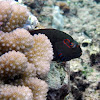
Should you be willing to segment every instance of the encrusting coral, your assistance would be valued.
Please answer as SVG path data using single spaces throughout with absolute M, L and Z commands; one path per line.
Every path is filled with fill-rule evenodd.
M 23 52 L 26 50 L 28 50 L 33 47 L 34 41 L 33 40 L 33 36 L 31 35 L 30 34 L 28 31 L 22 28 L 17 28 L 17 29 L 9 33 L 5 33 L 0 36 L 0 54 L 2 54 L 6 52 L 11 50 L 15 50 Z
M 0 1 L 0 100 L 46 100 L 47 93 L 48 89 L 48 84 L 43 80 L 42 80 L 38 78 L 45 77 L 49 71 L 50 67 L 51 60 L 53 59 L 53 50 L 52 45 L 50 41 L 46 35 L 40 34 L 32 36 L 28 31 L 22 28 L 26 22 L 26 21 L 28 17 L 28 12 L 27 8 L 22 5 L 20 5 L 14 1 L 8 0 L 4 0 Z
M 32 90 L 27 87 L 24 86 L 20 86 L 16 87 L 18 86 L 5 85 L 1 85 L 0 88 L 0 100 L 29 100 L 33 100 L 33 95 Z M 5 98 L 6 98 L 7 99 L 5 99 Z
M 37 69 L 37 73 L 38 75 L 42 75 L 42 76 L 47 74 L 47 73 L 49 70 L 50 66 L 50 62 L 53 58 L 53 49 L 50 41 L 47 36 L 43 35 L 45 34 L 40 34 L 36 35 L 36 33 L 33 37 L 34 43 L 34 47 L 32 48 L 31 49 L 29 52 L 25 52 L 26 57 L 27 57 L 29 62 L 34 64 Z
M 19 5 L 16 3 L 9 1 L 0 1 L 0 22 L 2 23 L 1 28 L 1 30 L 5 32 L 9 32 L 19 27 L 21 27 L 25 24 L 27 20 L 29 15 L 28 12 L 29 12 L 27 8 L 24 6 Z

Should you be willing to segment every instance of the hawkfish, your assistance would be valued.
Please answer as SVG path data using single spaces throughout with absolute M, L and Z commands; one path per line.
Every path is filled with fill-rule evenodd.
M 81 50 L 80 46 L 77 41 L 74 40 L 71 36 L 64 32 L 56 29 L 38 29 L 34 30 L 29 30 L 30 34 L 32 35 L 42 33 L 40 34 L 45 34 L 48 38 L 49 40 L 50 38 L 50 42 L 51 42 L 53 46 L 53 50 L 54 54 L 53 61 L 68 61 L 75 58 L 79 58 L 82 54 L 82 50 Z

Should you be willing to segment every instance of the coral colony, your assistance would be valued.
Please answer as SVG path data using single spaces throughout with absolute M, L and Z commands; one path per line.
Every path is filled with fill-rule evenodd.
M 3 1 L 0 1 L 0 100 L 46 100 L 47 90 L 48 92 L 48 86 L 46 82 L 38 78 L 42 77 L 41 78 L 45 77 L 50 67 L 50 63 L 53 58 L 53 49 L 50 41 L 46 35 L 42 34 L 40 34 L 32 36 L 27 30 L 22 28 L 25 24 L 27 21 L 29 17 L 29 12 L 27 8 L 27 7 L 24 6 L 19 4 L 14 1 L 9 0 Z

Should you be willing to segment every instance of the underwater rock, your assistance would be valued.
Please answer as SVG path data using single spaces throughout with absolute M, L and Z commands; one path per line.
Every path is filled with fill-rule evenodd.
M 61 66 L 59 66 L 61 65 L 55 62 L 52 62 L 50 66 L 50 70 L 47 76 L 47 79 L 46 80 L 49 85 L 50 88 L 57 89 L 61 88 L 63 86 L 65 77 L 66 77 L 66 73 L 63 67 Z M 65 84 L 68 84 L 68 80 L 67 83 Z
M 84 92 L 85 90 L 89 85 L 88 81 L 86 81 L 86 77 L 85 76 L 81 76 L 83 75 L 82 72 L 83 71 L 78 71 L 80 72 L 72 72 L 71 74 L 71 78 L 70 78 L 72 82 L 72 84 L 73 82 L 75 86 L 76 85 L 79 90 Z
M 59 7 L 58 6 L 54 6 L 53 9 L 54 9 L 52 13 L 52 27 L 56 29 L 63 29 L 64 27 L 65 22 L 64 21 L 64 17 L 61 13 L 61 11 Z
M 68 93 L 68 86 L 67 85 L 63 85 L 62 87 L 57 90 L 58 89 L 50 89 L 48 92 L 47 100 L 64 100 L 64 98 Z
M 34 9 L 34 11 L 37 11 L 35 12 L 40 13 L 42 9 L 43 5 L 44 7 L 44 2 L 47 0 L 23 0 L 22 2 L 26 5 L 32 9 Z
M 100 53 L 96 53 L 98 54 L 92 54 L 90 57 L 90 62 L 92 67 L 95 67 L 99 72 L 100 70 Z
M 98 82 L 97 89 L 98 90 L 100 90 L 100 82 Z
M 70 76 L 71 81 L 73 82 L 75 77 L 80 76 L 82 76 L 82 72 L 80 71 L 76 72 L 72 72 Z
M 78 88 L 73 85 L 72 85 L 71 89 L 72 95 L 73 93 L 74 100 L 82 100 L 82 94 L 81 90 L 80 92 Z
M 85 58 L 86 56 L 84 56 L 87 53 L 89 56 L 93 54 L 96 54 L 100 52 L 100 45 L 99 45 L 99 36 L 98 37 L 94 35 L 93 39 L 91 36 L 86 34 L 86 32 L 81 33 L 81 35 L 79 36 L 80 38 L 77 38 L 77 35 L 73 35 L 75 39 L 77 38 L 77 40 L 80 44 L 81 45 L 82 51 L 84 52 L 82 53 L 83 55 L 82 55 L 82 59 Z M 83 56 L 84 56 L 84 57 Z
M 66 3 L 67 2 L 59 1 L 55 3 L 57 4 L 56 5 L 60 7 L 61 11 L 62 9 L 64 13 L 65 14 L 69 13 L 70 9 Z
M 75 78 L 75 83 L 77 86 L 79 90 L 84 92 L 85 90 L 89 85 L 90 84 L 85 81 L 85 80 L 78 78 L 76 80 Z
M 96 83 L 91 83 L 91 84 L 85 91 L 84 93 L 83 91 L 83 100 L 99 100 L 100 96 L 100 89 L 97 89 L 98 82 Z M 99 77 L 99 79 L 100 79 L 100 78 Z
M 93 0 L 97 3 L 100 3 L 100 0 Z
M 83 42 L 82 45 L 84 47 L 86 47 L 91 44 L 92 40 L 93 39 L 86 39 L 81 42 Z
M 98 65 L 99 64 L 100 66 L 100 53 L 96 53 L 98 54 L 92 54 L 90 57 L 92 67 L 94 65 Z
M 50 73 L 49 71 L 48 75 L 46 79 L 46 83 L 47 82 L 49 86 L 48 97 L 47 95 L 47 100 L 63 100 L 64 99 L 67 94 L 68 96 L 69 90 L 69 86 L 70 88 L 69 83 L 68 74 L 64 69 L 65 65 L 64 67 L 62 63 L 52 62 L 51 64 Z M 68 65 L 65 66 L 70 67 Z M 68 72 L 68 69 L 67 70 Z
M 83 94 L 87 88 L 88 88 L 90 84 L 86 79 L 87 78 L 83 76 L 82 71 L 77 71 L 79 72 L 71 72 L 70 78 L 71 82 L 71 92 L 74 98 L 74 100 L 83 100 Z

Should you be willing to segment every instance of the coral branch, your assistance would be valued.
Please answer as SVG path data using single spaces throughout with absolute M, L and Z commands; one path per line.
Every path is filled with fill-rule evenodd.
M 27 62 L 27 67 L 24 72 L 23 74 L 23 78 L 30 77 L 35 77 L 36 75 L 36 67 L 35 69 L 34 64 L 28 63 Z
M 28 50 L 33 47 L 33 42 L 34 44 L 33 37 L 34 36 L 30 35 L 30 33 L 28 31 L 22 28 L 22 29 L 19 28 L 13 31 L 14 32 L 6 33 L 0 36 L 0 52 L 1 54 L 6 52 L 10 50 L 14 50 L 24 52 L 26 50 Z
M 9 32 L 19 27 L 22 27 L 26 22 L 28 18 L 29 14 L 28 12 L 29 12 L 27 8 L 24 6 L 19 5 L 15 3 L 12 4 L 12 2 L 6 1 L 0 1 L 0 22 L 3 22 L 3 25 L 1 26 L 1 30 L 5 32 Z M 5 23 L 6 21 L 6 25 Z
M 1 22 L 4 27 L 4 25 L 9 19 L 11 15 L 12 10 L 11 7 L 10 2 L 8 1 L 0 1 L 0 24 Z
M 34 100 L 46 100 L 47 93 L 48 89 L 48 86 L 46 82 L 37 78 L 27 78 L 24 83 L 24 85 L 29 87 L 32 91 L 33 92 Z
M 24 54 L 19 52 L 13 51 L 8 51 L 10 52 L 6 53 L 0 57 L 0 78 L 5 79 L 10 77 L 11 78 L 15 77 L 14 76 L 19 74 L 23 72 L 27 66 L 27 59 Z
M 31 89 L 30 89 L 27 87 L 23 86 L 20 86 L 16 87 L 18 86 L 5 85 L 1 85 L 0 88 L 0 100 L 29 100 L 33 100 L 33 95 Z M 7 99 L 5 99 L 5 98 L 6 98 Z
M 33 38 L 34 42 L 34 46 L 29 52 L 25 52 L 26 57 L 27 57 L 29 62 L 34 64 L 37 69 L 37 73 L 38 75 L 42 75 L 42 76 L 46 74 L 47 74 L 47 73 L 49 70 L 50 66 L 50 62 L 53 58 L 53 50 L 50 40 L 47 38 L 48 37 L 43 34 L 37 34 L 39 35 L 34 35 Z

